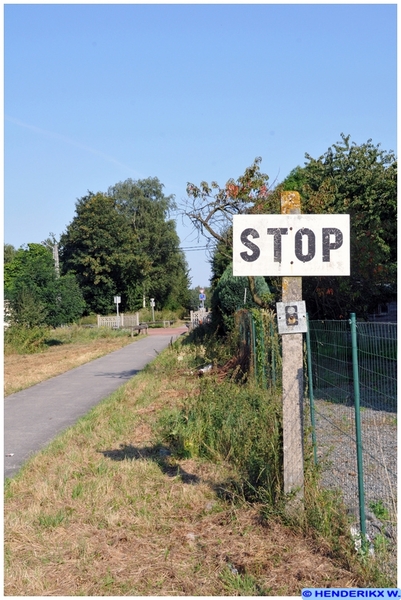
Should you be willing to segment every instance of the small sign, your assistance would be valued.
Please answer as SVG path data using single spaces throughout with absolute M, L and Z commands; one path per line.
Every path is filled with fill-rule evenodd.
M 276 303 L 278 327 L 279 334 L 298 333 L 307 332 L 306 309 L 305 301 L 293 301 L 291 302 L 284 302 Z
M 155 307 L 155 303 L 154 298 L 151 298 L 150 301 L 150 305 L 153 309 Z
M 118 304 L 121 303 L 121 297 L 119 296 L 115 296 L 114 299 L 114 303 Z
M 204 293 L 200 293 L 199 296 L 199 300 L 203 301 L 206 300 L 206 295 Z
M 308 276 L 317 275 L 326 276 L 337 275 L 350 276 L 350 215 L 340 214 L 307 215 L 301 214 L 262 214 L 260 215 L 234 215 L 233 220 L 233 276 Z

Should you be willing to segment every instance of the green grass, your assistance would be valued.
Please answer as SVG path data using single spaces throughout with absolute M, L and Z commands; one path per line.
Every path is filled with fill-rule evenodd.
M 47 327 L 37 327 L 29 328 L 17 326 L 11 326 L 6 330 L 4 338 L 4 348 L 5 354 L 17 353 L 20 354 L 30 354 L 40 352 L 51 346 L 78 343 L 85 343 L 99 339 L 110 339 L 129 336 L 131 334 L 125 330 L 114 330 L 106 327 L 98 328 L 89 328 L 78 325 L 73 325 L 69 327 L 62 327 L 55 329 Z

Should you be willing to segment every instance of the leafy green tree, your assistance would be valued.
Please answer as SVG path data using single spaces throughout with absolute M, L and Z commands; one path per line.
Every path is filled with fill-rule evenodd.
M 176 207 L 173 196 L 164 196 L 163 185 L 155 176 L 146 179 L 134 181 L 130 179 L 116 184 L 108 190 L 108 195 L 115 199 L 119 204 L 119 208 L 129 222 L 131 229 L 132 243 L 135 248 L 135 254 L 140 276 L 131 282 L 131 296 L 142 298 L 143 292 L 148 296 L 154 298 L 157 304 L 170 309 L 176 309 L 189 303 L 189 284 L 188 269 L 183 252 L 179 248 L 180 241 L 176 231 L 176 225 L 174 220 L 170 218 L 170 214 Z
M 13 259 L 17 251 L 13 245 L 9 244 L 4 244 L 4 264 L 6 264 L 10 263 Z
M 55 327 L 64 323 L 70 323 L 82 315 L 85 304 L 75 278 L 71 275 L 64 277 L 57 276 L 51 251 L 40 244 L 28 244 L 26 248 L 21 248 L 16 252 L 12 261 L 6 264 L 4 269 L 5 297 L 10 303 L 12 319 L 16 323 L 29 327 L 46 324 Z
M 10 303 L 10 317 L 11 324 L 17 324 L 22 327 L 31 328 L 48 324 L 47 323 L 47 312 L 44 304 L 40 299 L 40 295 L 31 287 L 23 283 L 19 283 L 12 292 Z
M 340 318 L 348 316 L 350 312 L 356 312 L 359 317 L 366 317 L 379 304 L 392 298 L 396 290 L 397 202 L 397 161 L 393 152 L 385 152 L 370 140 L 360 145 L 350 142 L 350 137 L 342 134 L 341 141 L 329 148 L 326 153 L 315 160 L 306 153 L 307 166 L 294 169 L 283 183 L 283 189 L 300 191 L 302 201 L 302 212 L 310 214 L 350 214 L 351 232 L 351 277 L 309 277 L 303 279 L 303 293 L 310 314 L 315 318 Z
M 131 236 L 129 224 L 124 216 L 118 209 L 117 202 L 112 198 L 101 193 L 94 194 L 90 192 L 76 202 L 76 215 L 60 239 L 60 257 L 61 269 L 63 273 L 73 273 L 76 277 L 86 303 L 86 311 L 104 314 L 115 310 L 113 299 L 115 295 L 122 295 L 121 311 L 125 309 L 126 298 L 124 293 L 126 289 L 126 281 L 134 279 L 137 273 L 135 259 L 130 242 Z
M 187 305 L 189 301 L 189 284 L 188 271 L 183 252 L 179 249 L 179 239 L 175 229 L 175 222 L 167 217 L 174 206 L 173 197 L 163 195 L 163 186 L 156 177 L 135 181 L 129 179 L 110 187 L 107 193 L 88 194 L 77 202 L 76 215 L 60 240 L 60 258 L 64 272 L 70 271 L 76 274 L 88 306 L 88 310 L 104 314 L 114 310 L 113 298 L 115 294 L 121 296 L 120 310 L 136 310 L 142 306 L 142 296 L 155 298 L 156 304 L 164 308 L 174 309 Z
M 232 227 L 230 227 L 227 232 L 224 232 L 224 240 L 219 240 L 216 244 L 210 261 L 212 273 L 211 280 L 211 288 L 214 290 L 227 267 L 231 264 L 233 251 L 232 250 Z

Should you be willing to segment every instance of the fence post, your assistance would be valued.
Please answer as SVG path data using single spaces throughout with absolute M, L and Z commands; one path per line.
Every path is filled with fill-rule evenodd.
M 252 348 L 253 359 L 254 375 L 255 380 L 258 384 L 258 366 L 256 352 L 256 329 L 254 319 L 252 314 L 250 313 L 251 330 Z
M 357 341 L 356 318 L 355 313 L 351 313 L 350 317 L 352 349 L 353 379 L 354 391 L 355 420 L 357 461 L 358 479 L 359 504 L 360 524 L 361 534 L 363 544 L 366 540 L 365 504 L 364 493 L 364 488 L 363 465 L 362 455 L 363 451 L 361 433 L 360 408 L 360 393 L 359 380 L 358 357 Z
M 309 322 L 309 317 L 307 313 L 306 317 L 307 325 L 306 339 L 307 355 L 308 388 L 309 397 L 310 405 L 310 414 L 312 430 L 312 440 L 314 459 L 314 464 L 317 465 L 317 452 L 316 433 L 315 418 L 314 403 L 313 382 L 312 363 L 312 359 L 310 339 Z
M 271 344 L 271 369 L 272 379 L 274 390 L 276 386 L 276 357 L 275 350 L 274 335 L 274 331 L 273 324 L 274 323 L 270 322 L 270 336 L 272 341 Z
M 259 324 L 259 348 L 262 355 L 260 361 L 262 371 L 261 376 L 262 385 L 263 389 L 267 389 L 267 377 L 266 368 L 267 356 L 265 344 L 265 325 L 263 315 L 261 311 L 261 321 Z

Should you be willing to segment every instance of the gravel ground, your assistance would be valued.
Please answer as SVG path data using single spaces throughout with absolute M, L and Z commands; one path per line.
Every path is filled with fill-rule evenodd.
M 379 535 L 386 536 L 394 563 L 382 566 L 393 576 L 396 572 L 396 526 L 397 504 L 397 412 L 382 411 L 363 407 L 360 412 L 362 435 L 365 506 L 366 508 L 366 531 L 372 542 Z M 344 501 L 351 515 L 355 516 L 356 525 L 359 525 L 358 481 L 355 434 L 355 414 L 353 406 L 320 399 L 322 395 L 315 391 L 315 411 L 317 454 L 319 463 L 323 465 L 322 476 L 322 483 L 329 488 L 342 490 Z M 386 509 L 391 517 L 389 521 L 379 520 L 377 508 L 375 508 L 376 517 L 372 509 L 372 504 Z

